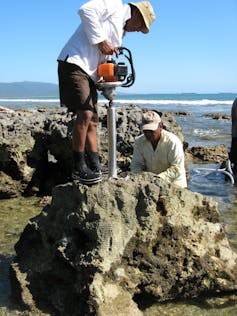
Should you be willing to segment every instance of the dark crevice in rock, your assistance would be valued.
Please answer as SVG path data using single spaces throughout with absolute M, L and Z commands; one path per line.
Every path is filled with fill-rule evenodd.
M 151 306 L 157 302 L 157 298 L 154 296 L 150 294 L 145 292 L 142 287 L 143 286 L 139 286 L 139 292 L 141 293 L 136 294 L 133 296 L 133 300 L 135 301 L 138 306 L 138 308 L 142 311 L 143 311 L 147 308 Z

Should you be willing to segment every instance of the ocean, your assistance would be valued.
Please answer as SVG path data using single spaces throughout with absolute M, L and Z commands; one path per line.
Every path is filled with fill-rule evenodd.
M 115 100 L 115 103 L 119 105 L 123 105 L 132 103 L 143 106 L 147 105 L 152 106 L 152 105 L 164 107 L 168 106 L 175 107 L 179 107 L 206 106 L 230 105 L 237 96 L 237 93 L 227 93 L 207 94 L 189 93 L 167 94 L 157 94 L 153 93 L 149 94 L 137 94 L 117 93 Z M 29 108 L 42 105 L 49 106 L 59 106 L 59 96 L 49 97 L 41 96 L 37 98 L 33 98 L 30 96 L 26 96 L 23 98 L 0 98 L 0 105 L 4 106 L 8 106 L 11 108 L 19 108 L 24 107 Z M 101 96 L 99 96 L 99 102 L 106 102 L 106 100 Z
M 179 113 L 174 117 L 183 130 L 183 134 L 190 147 L 197 146 L 213 146 L 223 144 L 229 148 L 231 143 L 231 119 L 214 119 L 205 115 L 217 113 L 230 116 L 233 102 L 237 97 L 237 93 L 200 94 L 192 93 L 168 94 L 124 94 L 118 93 L 115 99 L 114 104 L 119 108 L 130 104 L 162 111 L 171 111 Z M 231 243 L 237 252 L 237 187 L 226 181 L 223 173 L 197 172 L 199 167 L 216 170 L 215 169 L 219 168 L 219 164 L 207 164 L 203 165 L 189 164 L 190 174 L 190 178 L 188 184 L 189 189 L 211 197 L 218 202 L 218 206 L 222 220 Z M 224 316 L 237 315 L 237 295 L 224 298 L 217 298 L 210 304 L 205 300 L 195 300 L 180 302 L 170 302 L 163 304 L 158 304 L 147 311 L 145 315 L 149 316 L 158 315 L 174 315 L 178 316 L 185 315 L 211 316 L 213 315 Z M 13 110 L 23 108 L 34 111 L 36 107 L 60 106 L 58 96 L 50 98 L 46 97 L 33 98 L 27 96 L 24 98 L 0 98 L 0 106 L 4 106 Z M 3 235 L 9 230 L 14 231 L 15 227 L 15 223 L 10 224 L 10 220 L 7 216 L 12 201 L 2 201 L 0 213 L 0 218 L 3 223 Z M 20 215 L 25 206 L 25 202 L 21 200 L 21 204 L 18 200 L 11 208 L 11 218 L 17 217 L 17 222 L 21 221 L 23 226 L 24 222 Z M 10 261 L 6 254 L 12 255 L 13 250 L 9 251 L 9 247 L 13 247 L 13 242 L 5 244 L 4 251 L 0 245 L 0 255 L 7 258 L 2 261 L 6 271 Z M 15 311 L 10 311 L 8 306 L 9 302 L 5 294 L 0 296 L 0 302 L 4 309 L 0 309 L 0 314 L 6 312 L 4 315 L 15 315 Z M 0 278 L 0 289 L 7 286 L 9 294 L 9 282 L 7 272 L 5 272 L 3 279 Z M 99 101 L 99 107 L 109 102 L 100 96 Z M 182 112 L 188 112 L 188 115 L 182 115 Z
M 210 113 L 217 113 L 230 115 L 231 107 L 234 99 L 237 98 L 237 93 L 200 94 L 194 93 L 166 94 L 124 94 L 118 93 L 114 102 L 116 106 L 121 107 L 132 104 L 144 107 L 157 109 L 161 111 L 173 111 L 178 112 L 182 111 L 189 112 L 193 115 L 185 116 L 177 116 L 178 123 L 182 126 L 185 140 L 189 143 L 190 147 L 202 145 L 217 145 L 221 142 L 229 147 L 230 139 L 230 121 L 226 120 L 219 120 L 218 125 L 216 121 L 203 115 Z M 0 105 L 13 109 L 22 108 L 33 109 L 40 106 L 58 106 L 60 105 L 58 96 L 48 98 L 46 97 L 32 98 L 28 96 L 24 98 L 0 98 Z M 99 98 L 99 104 L 108 103 L 101 95 Z

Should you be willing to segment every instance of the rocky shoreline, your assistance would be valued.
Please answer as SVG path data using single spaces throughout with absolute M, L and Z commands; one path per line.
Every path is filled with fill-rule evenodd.
M 65 109 L 56 107 L 38 108 L 34 111 L 20 110 L 9 112 L 0 112 L 0 198 L 9 198 L 21 195 L 30 195 L 35 194 L 46 195 L 50 195 L 53 187 L 58 184 L 62 184 L 70 181 L 72 161 L 71 145 L 73 121 L 74 119 L 71 114 L 67 113 Z M 133 143 L 136 136 L 140 134 L 139 124 L 142 108 L 131 105 L 117 109 L 117 157 L 119 169 L 123 172 L 128 172 L 130 167 Z M 184 139 L 181 128 L 175 121 L 174 115 L 191 115 L 191 113 L 179 112 L 181 113 L 163 112 L 162 117 L 165 128 L 171 131 L 179 137 L 184 145 L 186 162 L 203 163 L 212 162 L 219 163 L 227 159 L 227 148 L 223 145 L 212 147 L 194 147 L 190 148 Z M 102 163 L 107 164 L 108 160 L 107 127 L 106 106 L 100 106 L 99 120 L 99 144 Z
M 23 309 L 38 315 L 42 312 L 52 315 L 68 316 L 87 315 L 109 316 L 114 315 L 128 315 L 141 316 L 146 308 L 156 302 L 195 297 L 220 293 L 237 293 L 237 255 L 231 247 L 225 233 L 225 229 L 220 220 L 216 202 L 210 198 L 170 184 L 151 173 L 132 175 L 129 171 L 134 140 L 140 132 L 139 124 L 143 109 L 130 105 L 121 109 L 117 107 L 117 161 L 120 172 L 118 179 L 106 179 L 94 186 L 85 186 L 70 179 L 72 160 L 71 145 L 73 121 L 75 119 L 62 108 L 39 108 L 34 111 L 19 110 L 9 113 L 0 113 L 0 180 L 0 199 L 24 195 L 48 195 L 53 196 L 46 203 L 40 214 L 29 221 L 15 246 L 16 255 L 10 269 L 12 296 Z M 181 128 L 175 120 L 174 115 L 192 115 L 188 113 L 174 113 L 162 112 L 163 127 L 177 135 L 183 143 L 185 152 L 186 162 L 202 163 L 211 162 L 219 163 L 227 159 L 227 148 L 222 145 L 214 147 L 189 147 L 183 136 Z M 99 138 L 100 152 L 102 163 L 107 164 L 108 158 L 106 107 L 100 107 Z

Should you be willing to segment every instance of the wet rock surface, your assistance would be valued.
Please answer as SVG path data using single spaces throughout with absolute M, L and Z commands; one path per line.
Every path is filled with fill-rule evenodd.
M 228 150 L 226 146 L 224 145 L 219 145 L 215 146 L 205 146 L 207 147 L 199 146 L 194 147 L 186 149 L 186 160 L 192 161 L 197 163 L 204 162 L 220 163 L 225 162 L 228 158 Z
M 31 219 L 15 247 L 17 255 L 11 267 L 11 275 L 13 296 L 26 308 L 32 309 L 39 308 L 54 315 L 72 316 L 77 315 L 142 315 L 143 308 L 151 303 L 175 299 L 193 297 L 203 294 L 211 294 L 237 290 L 237 254 L 231 249 L 223 226 L 220 222 L 216 202 L 209 198 L 168 184 L 154 174 L 132 175 L 128 173 L 126 177 L 121 179 L 106 180 L 96 185 L 88 187 L 75 182 L 55 187 L 51 204 L 46 206 L 38 216 Z
M 221 120 L 219 119 L 225 120 L 229 120 L 231 119 L 231 115 L 218 113 L 209 113 L 202 116 L 207 117 L 217 120 Z

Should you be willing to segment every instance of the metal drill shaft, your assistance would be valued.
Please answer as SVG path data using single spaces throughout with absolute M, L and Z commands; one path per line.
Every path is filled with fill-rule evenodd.
M 110 100 L 108 109 L 107 110 L 107 116 L 108 136 L 108 146 L 109 150 L 108 155 L 109 153 L 109 163 L 108 161 L 109 169 L 109 178 L 116 178 L 117 176 L 117 166 L 116 147 L 116 140 L 117 136 L 116 129 L 116 110 L 112 100 Z

